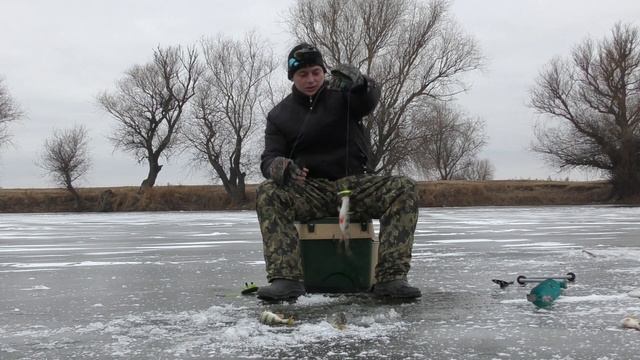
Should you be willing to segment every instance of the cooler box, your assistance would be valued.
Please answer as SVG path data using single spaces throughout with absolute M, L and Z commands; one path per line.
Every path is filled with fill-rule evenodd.
M 374 272 L 378 256 L 378 244 L 371 220 L 363 221 L 354 221 L 350 223 L 349 255 L 340 240 L 342 234 L 338 224 L 338 217 L 313 220 L 305 223 L 295 223 L 299 234 L 305 286 L 307 292 L 313 292 L 336 293 L 369 291 L 374 284 Z

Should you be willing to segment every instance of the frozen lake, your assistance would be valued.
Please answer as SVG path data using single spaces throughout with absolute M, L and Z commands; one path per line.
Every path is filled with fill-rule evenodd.
M 239 293 L 245 281 L 266 284 L 261 240 L 255 212 L 209 212 L 76 214 L 0 214 L 0 359 L 61 359 L 290 358 L 364 359 L 368 358 L 471 359 L 640 359 L 640 331 L 623 329 L 620 322 L 628 314 L 640 315 L 640 299 L 633 296 L 640 287 L 640 207 L 573 207 L 421 208 L 409 281 L 422 289 L 423 298 L 411 303 L 386 303 L 363 296 L 306 295 L 294 303 L 268 304 Z M 571 271 L 578 277 L 550 309 L 539 310 L 525 299 L 532 286 L 512 285 L 503 290 L 490 281 L 495 278 L 512 281 L 519 275 L 534 276 L 561 275 Z M 260 313 L 266 309 L 295 317 L 293 327 L 272 327 L 258 323 Z M 339 330 L 331 324 L 339 313 L 346 315 L 346 328 Z

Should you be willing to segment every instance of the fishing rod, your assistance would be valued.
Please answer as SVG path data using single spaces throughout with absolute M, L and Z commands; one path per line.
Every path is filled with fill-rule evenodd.
M 575 281 L 576 277 L 575 273 L 569 271 L 566 275 L 560 276 L 552 276 L 532 277 L 528 277 L 523 275 L 519 275 L 516 279 L 516 282 L 521 285 L 524 285 L 528 283 L 539 283 L 544 281 L 548 279 L 553 279 L 553 280 L 573 282 Z M 492 283 L 493 282 L 499 285 L 502 290 L 515 282 L 513 281 L 508 281 L 497 279 L 492 279 Z
M 516 280 L 518 284 L 523 285 L 527 283 L 537 283 L 542 282 L 548 279 L 559 280 L 566 280 L 570 282 L 574 282 L 576 278 L 575 273 L 569 271 L 566 275 L 562 276 L 535 277 L 527 277 L 523 275 L 518 276 Z

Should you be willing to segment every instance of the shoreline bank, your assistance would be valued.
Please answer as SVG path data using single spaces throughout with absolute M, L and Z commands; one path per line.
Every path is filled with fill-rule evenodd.
M 255 208 L 255 191 L 258 184 L 251 184 L 246 187 L 247 201 L 242 204 L 233 204 L 221 185 L 183 185 L 157 186 L 143 194 L 138 194 L 138 187 L 84 188 L 78 189 L 83 201 L 81 207 L 77 209 L 73 196 L 65 189 L 0 189 L 0 213 L 82 212 L 111 211 L 199 211 L 222 210 L 250 210 Z M 420 207 L 495 206 L 583 205 L 598 204 L 620 204 L 611 198 L 612 185 L 603 181 L 580 182 L 574 181 L 506 180 L 492 180 L 490 181 L 439 181 L 417 182 L 417 190 Z

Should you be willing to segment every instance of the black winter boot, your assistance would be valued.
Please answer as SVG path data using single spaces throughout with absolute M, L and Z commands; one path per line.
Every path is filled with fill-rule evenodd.
M 410 286 L 406 280 L 400 279 L 393 280 L 379 283 L 374 285 L 373 290 L 373 295 L 377 297 L 384 298 L 417 298 L 421 296 L 421 292 L 418 288 Z
M 303 283 L 298 281 L 287 279 L 274 279 L 268 287 L 260 287 L 257 292 L 257 297 L 264 300 L 277 300 L 294 299 L 306 293 L 306 291 Z

